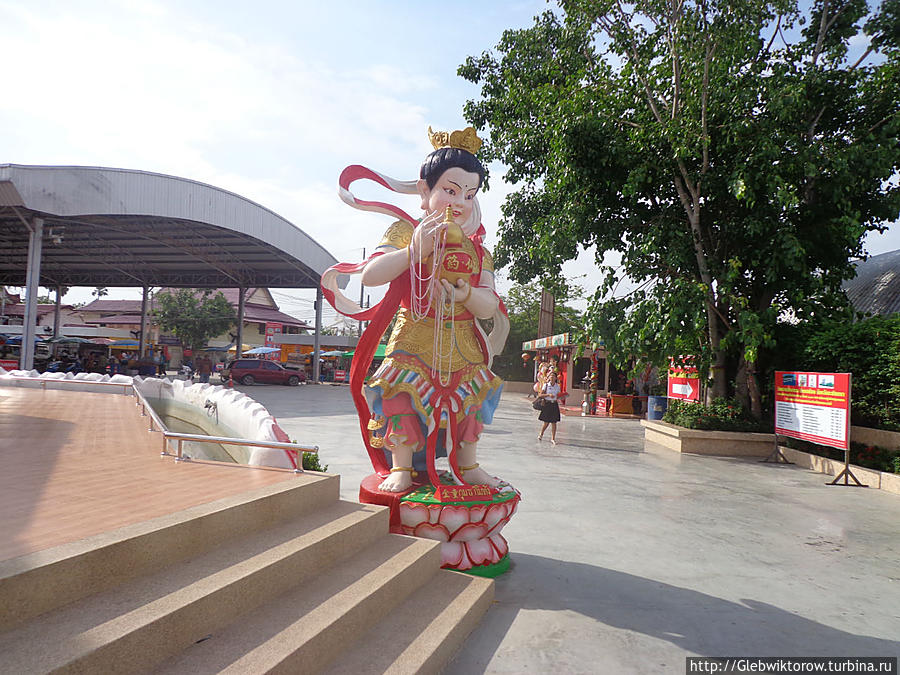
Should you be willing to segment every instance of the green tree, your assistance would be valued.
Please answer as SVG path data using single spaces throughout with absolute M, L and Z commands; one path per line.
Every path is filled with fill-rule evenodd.
M 459 74 L 481 86 L 481 99 L 466 104 L 467 120 L 490 133 L 483 158 L 503 161 L 517 190 L 506 199 L 496 255 L 497 266 L 511 265 L 510 277 L 523 283 L 540 275 L 552 275 L 583 246 L 596 246 L 599 262 L 609 252 L 621 254 L 621 265 L 604 268 L 605 278 L 587 312 L 592 331 L 614 349 L 620 364 L 629 353 L 661 365 L 669 355 L 694 354 L 711 374 L 710 397 L 727 395 L 730 384 L 744 391 L 755 415 L 762 413 L 756 370 L 759 348 L 772 345 L 777 319 L 788 311 L 801 320 L 846 306 L 839 285 L 854 273 L 848 259 L 861 254 L 863 235 L 900 215 L 900 189 L 894 177 L 900 167 L 900 0 L 884 0 L 874 11 L 862 0 L 816 0 L 802 12 L 794 0 L 662 1 L 561 0 L 561 11 L 543 13 L 531 28 L 505 32 L 495 51 L 467 59 Z M 626 277 L 635 287 L 626 297 L 613 298 L 610 292 Z M 850 45 L 866 44 L 860 55 Z
M 170 292 L 159 292 L 154 299 L 156 306 L 152 313 L 161 328 L 172 333 L 186 345 L 194 349 L 199 349 L 205 347 L 209 338 L 222 334 L 236 325 L 237 317 L 236 311 L 221 292 L 214 293 L 210 290 L 192 289 L 183 288 Z
M 93 291 L 92 290 L 92 295 L 98 300 L 107 295 L 108 295 L 108 291 L 107 287 L 95 287 Z
M 510 333 L 503 353 L 514 353 L 520 356 L 522 342 L 534 339 L 537 333 L 540 310 L 541 288 L 535 284 L 527 285 L 515 284 L 504 297 L 510 321 Z M 582 318 L 580 312 L 564 303 L 582 298 L 581 288 L 573 287 L 564 295 L 557 298 L 554 314 L 553 334 L 569 332 L 578 333 L 582 331 Z
M 503 352 L 495 357 L 493 370 L 504 379 L 531 379 L 531 370 L 522 368 L 522 342 L 534 339 L 537 335 L 540 306 L 541 287 L 534 284 L 524 285 L 515 284 L 511 287 L 504 297 L 510 323 L 510 330 Z M 562 294 L 557 297 L 554 314 L 553 334 L 569 332 L 579 335 L 583 332 L 582 319 L 580 312 L 564 303 L 582 298 L 582 291 L 579 287 L 562 282 L 555 291 Z

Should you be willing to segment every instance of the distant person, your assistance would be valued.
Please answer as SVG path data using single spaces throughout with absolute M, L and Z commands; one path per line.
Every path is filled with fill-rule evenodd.
M 198 375 L 201 383 L 209 383 L 210 377 L 212 370 L 212 363 L 209 357 L 205 355 L 201 355 L 195 362 Z
M 558 383 L 558 376 L 555 371 L 550 370 L 548 376 L 548 381 L 545 383 L 539 396 L 544 401 L 538 418 L 543 424 L 537 440 L 542 440 L 547 427 L 551 426 L 551 444 L 556 445 L 556 436 L 557 424 L 560 420 L 561 416 L 558 401 L 561 389 Z
M 549 369 L 549 363 L 543 362 L 539 367 L 533 387 L 533 393 L 537 398 L 547 381 L 547 376 Z

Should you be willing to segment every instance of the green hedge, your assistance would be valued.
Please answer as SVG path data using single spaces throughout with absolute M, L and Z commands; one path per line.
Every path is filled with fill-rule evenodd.
M 761 422 L 752 419 L 738 401 L 731 399 L 716 399 L 709 405 L 670 399 L 667 410 L 663 417 L 663 421 L 685 428 L 692 429 L 722 431 L 753 432 L 772 432 L 772 424 L 770 420 Z

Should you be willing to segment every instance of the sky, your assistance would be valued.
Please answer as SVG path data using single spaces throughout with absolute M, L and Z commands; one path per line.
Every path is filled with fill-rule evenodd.
M 419 163 L 431 149 L 425 134 L 428 125 L 441 130 L 462 129 L 464 101 L 478 97 L 479 89 L 455 73 L 467 57 L 492 49 L 505 29 L 530 26 L 533 17 L 549 8 L 544 0 L 459 1 L 449 4 L 400 0 L 321 2 L 274 0 L 252 3 L 223 0 L 158 1 L 154 0 L 0 0 L 0 41 L 8 58 L 0 114 L 0 163 L 101 166 L 144 170 L 188 178 L 230 190 L 273 210 L 317 240 L 339 261 L 356 261 L 379 240 L 389 221 L 383 216 L 353 210 L 337 198 L 337 179 L 344 166 L 359 163 L 401 180 L 416 179 Z M 500 206 L 512 187 L 501 180 L 505 168 L 492 164 L 491 189 L 480 196 L 488 247 L 496 244 Z M 312 322 L 314 291 L 273 290 L 282 311 Z M 589 290 L 600 284 L 590 251 L 565 266 L 563 274 Z M 866 248 L 871 255 L 900 248 L 900 227 L 886 235 L 870 235 Z M 393 201 L 415 215 L 416 199 L 366 191 L 364 197 Z M 92 289 L 73 289 L 63 298 L 66 303 L 90 301 Z M 138 289 L 109 289 L 108 299 L 141 297 Z M 351 282 L 346 295 L 359 298 L 359 287 Z M 337 318 L 331 310 L 325 314 L 325 326 Z

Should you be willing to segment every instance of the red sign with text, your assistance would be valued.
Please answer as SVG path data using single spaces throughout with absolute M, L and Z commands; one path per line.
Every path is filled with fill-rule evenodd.
M 274 336 L 282 333 L 282 323 L 266 322 L 265 347 L 275 347 Z
M 700 401 L 700 382 L 698 368 L 688 365 L 676 365 L 673 360 L 668 371 L 667 384 L 667 397 L 673 399 L 692 401 Z
M 849 447 L 851 373 L 823 373 L 796 371 L 787 372 L 777 371 L 775 375 L 775 433 L 845 450 Z

